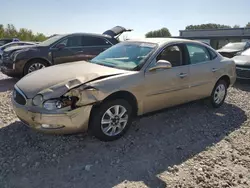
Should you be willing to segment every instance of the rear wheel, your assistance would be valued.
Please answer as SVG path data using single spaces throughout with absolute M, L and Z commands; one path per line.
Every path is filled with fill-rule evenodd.
M 34 59 L 36 60 L 32 60 L 25 65 L 24 70 L 24 75 L 26 75 L 30 73 L 44 68 L 48 66 L 48 65 L 45 61 L 38 59 L 39 60 Z
M 130 126 L 132 122 L 132 108 L 130 104 L 126 101 L 121 99 L 116 99 L 118 100 L 114 100 L 105 102 L 99 107 L 93 110 L 91 117 L 90 128 L 90 130 L 95 137 L 103 141 L 112 141 L 118 139 L 123 136 Z
M 228 86 L 225 80 L 219 80 L 216 84 L 214 88 L 210 97 L 210 99 L 211 103 L 214 108 L 218 108 L 219 107 L 223 104 L 227 94 L 227 90 Z

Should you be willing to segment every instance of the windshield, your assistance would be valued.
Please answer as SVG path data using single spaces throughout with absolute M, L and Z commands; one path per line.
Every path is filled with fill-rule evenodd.
M 246 50 L 241 53 L 241 55 L 243 55 L 250 56 L 250 48 Z
M 245 43 L 229 43 L 222 48 L 227 49 L 233 49 L 240 50 L 244 49 L 245 45 Z
M 90 62 L 110 67 L 127 70 L 134 70 L 139 66 L 145 63 L 145 61 L 150 54 L 157 46 L 158 45 L 153 43 L 135 42 L 122 42 L 118 44 L 113 46 L 105 51 L 101 53 L 90 61 Z
M 60 39 L 64 37 L 64 35 L 57 35 L 55 36 L 54 36 L 38 44 L 40 46 L 48 46 L 52 44 Z

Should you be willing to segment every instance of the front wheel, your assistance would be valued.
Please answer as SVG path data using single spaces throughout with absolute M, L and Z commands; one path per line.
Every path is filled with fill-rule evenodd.
M 214 88 L 210 97 L 210 99 L 211 103 L 214 108 L 218 108 L 219 107 L 223 104 L 227 94 L 227 87 L 228 89 L 227 83 L 223 80 L 219 80 L 216 84 Z
M 38 69 L 42 69 L 46 67 L 47 67 L 47 63 L 39 59 L 35 60 L 37 59 L 33 60 L 32 60 L 25 65 L 24 70 L 24 76 L 35 71 L 40 70 Z
M 132 122 L 132 108 L 130 104 L 126 101 L 121 99 L 116 100 L 104 102 L 99 108 L 96 108 L 93 112 L 90 124 L 90 130 L 96 138 L 97 138 L 103 141 L 112 141 L 118 139 L 123 136 L 130 126 Z

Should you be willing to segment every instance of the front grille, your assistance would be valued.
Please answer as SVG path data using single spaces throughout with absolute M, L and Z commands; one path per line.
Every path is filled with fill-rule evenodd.
M 245 78 L 250 79 L 250 68 L 248 69 L 244 68 L 240 69 L 242 68 L 236 68 L 236 71 L 237 77 L 241 78 Z
M 236 68 L 241 69 L 239 68 L 245 69 L 249 69 L 250 71 L 250 65 L 248 64 L 236 64 Z
M 17 103 L 21 105 L 25 105 L 26 103 L 26 99 L 22 93 L 20 92 L 22 91 L 17 90 L 19 89 L 14 88 L 13 93 L 13 98 Z

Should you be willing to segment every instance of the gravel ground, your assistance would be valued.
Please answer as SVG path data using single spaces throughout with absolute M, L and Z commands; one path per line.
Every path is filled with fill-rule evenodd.
M 133 187 L 137 188 L 178 187 L 188 188 L 195 187 L 203 188 L 224 187 L 250 187 L 250 125 L 249 121 L 250 113 L 250 84 L 237 83 L 234 88 L 230 88 L 225 104 L 220 109 L 213 109 L 206 106 L 202 100 L 148 115 L 136 120 L 127 134 L 119 140 L 108 143 L 102 142 L 86 134 L 63 136 L 46 135 L 30 130 L 19 122 L 14 115 L 10 102 L 10 93 L 15 81 L 0 74 L 0 173 L 0 188 L 42 188 L 47 187 L 54 188 L 104 188 L 114 187 L 118 188 Z

